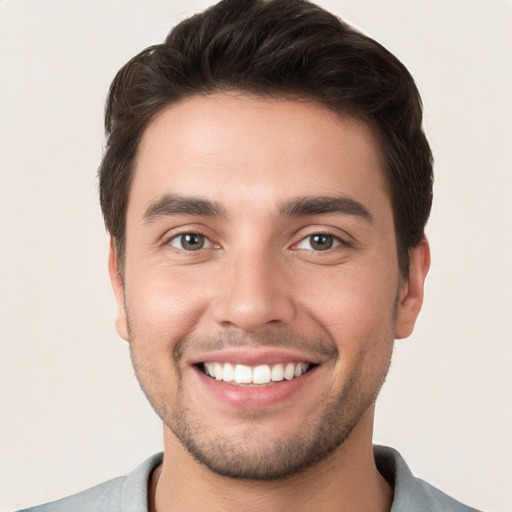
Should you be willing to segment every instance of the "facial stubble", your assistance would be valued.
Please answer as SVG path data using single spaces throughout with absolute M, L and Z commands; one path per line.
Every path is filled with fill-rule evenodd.
M 174 353 L 169 355 L 169 363 L 173 365 L 178 378 L 173 405 L 165 400 L 164 383 L 160 382 L 155 371 L 145 363 L 134 333 L 130 327 L 130 353 L 137 378 L 147 398 L 166 426 L 180 442 L 187 452 L 199 463 L 215 473 L 228 478 L 266 481 L 283 479 L 304 471 L 318 463 L 342 446 L 367 409 L 374 403 L 387 374 L 391 360 L 392 338 L 382 339 L 376 342 L 390 344 L 389 358 L 385 350 L 386 361 L 373 362 L 372 368 L 377 368 L 377 374 L 368 371 L 367 358 L 372 356 L 366 352 L 360 353 L 345 380 L 341 389 L 320 398 L 317 409 L 321 414 L 307 414 L 296 432 L 285 437 L 256 436 L 259 419 L 257 411 L 245 412 L 246 427 L 238 431 L 237 437 L 217 432 L 213 437 L 210 427 L 200 411 L 194 411 L 189 407 L 190 401 L 185 393 L 179 361 L 184 343 L 176 346 Z M 331 344 L 330 340 L 306 340 L 296 336 L 296 345 L 303 345 L 327 347 Z M 331 361 L 326 365 L 334 365 L 334 359 L 340 355 L 335 348 Z M 293 344 L 293 337 L 287 336 L 287 343 Z M 377 349 L 374 354 L 382 353 Z

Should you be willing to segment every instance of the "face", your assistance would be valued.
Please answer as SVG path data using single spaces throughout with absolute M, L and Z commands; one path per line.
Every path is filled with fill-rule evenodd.
M 141 142 L 129 200 L 126 223 L 126 256 L 123 280 L 119 277 L 115 254 L 111 252 L 110 269 L 119 308 L 117 329 L 128 340 L 135 370 L 143 390 L 165 424 L 166 435 L 178 440 L 194 458 L 215 472 L 232 477 L 263 479 L 284 477 L 308 467 L 332 453 L 358 430 L 372 437 L 367 418 L 388 369 L 394 338 L 409 335 L 421 304 L 421 292 L 428 262 L 426 242 L 412 253 L 409 281 L 400 279 L 391 206 L 381 168 L 378 145 L 370 127 L 349 117 L 341 117 L 314 103 L 271 100 L 235 93 L 188 98 L 163 110 L 148 127 Z

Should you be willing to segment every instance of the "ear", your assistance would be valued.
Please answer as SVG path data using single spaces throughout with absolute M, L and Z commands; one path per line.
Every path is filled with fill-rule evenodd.
M 109 274 L 115 297 L 117 305 L 116 328 L 117 332 L 123 339 L 127 341 L 129 340 L 128 329 L 127 315 L 125 303 L 124 284 L 123 278 L 120 271 L 118 261 L 117 252 L 111 238 L 110 242 L 109 257 L 108 264 Z
M 424 282 L 430 266 L 430 250 L 428 242 L 425 238 L 419 244 L 411 250 L 409 254 L 410 258 L 409 277 L 402 282 L 397 307 L 397 315 L 395 325 L 395 339 L 401 339 L 410 336 L 413 331 L 415 323 L 422 306 L 424 291 Z

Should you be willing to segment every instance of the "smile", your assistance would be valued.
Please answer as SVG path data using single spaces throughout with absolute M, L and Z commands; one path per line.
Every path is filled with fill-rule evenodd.
M 235 385 L 267 385 L 276 382 L 280 382 L 284 380 L 290 381 L 301 376 L 309 370 L 312 365 L 308 363 L 301 362 L 297 363 L 279 363 L 271 365 L 263 364 L 255 366 L 247 366 L 247 365 L 216 362 L 207 362 L 198 366 L 206 375 L 214 379 Z

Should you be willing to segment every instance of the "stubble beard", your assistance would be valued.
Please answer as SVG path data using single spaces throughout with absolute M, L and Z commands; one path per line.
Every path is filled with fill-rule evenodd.
M 323 400 L 322 406 L 323 416 L 313 416 L 305 421 L 294 435 L 283 438 L 264 439 L 254 434 L 258 429 L 250 426 L 236 438 L 217 435 L 214 439 L 200 422 L 191 421 L 192 413 L 183 404 L 166 424 L 194 459 L 217 474 L 228 478 L 265 481 L 285 479 L 300 473 L 314 466 L 339 448 L 349 436 L 366 410 L 374 403 L 378 391 L 365 400 L 357 385 L 357 377 L 349 380 L 343 390 L 337 397 Z M 384 374 L 379 389 L 384 380 Z
M 361 354 L 348 375 L 341 390 L 322 399 L 321 415 L 310 414 L 297 431 L 284 439 L 255 436 L 255 429 L 251 424 L 236 437 L 217 433 L 213 436 L 200 412 L 195 412 L 188 407 L 186 395 L 182 388 L 182 378 L 178 380 L 177 398 L 173 404 L 167 403 L 160 394 L 153 391 L 162 384 L 157 382 L 155 373 L 143 363 L 143 359 L 137 354 L 136 345 L 130 336 L 130 353 L 137 378 L 147 398 L 168 429 L 173 433 L 188 453 L 198 462 L 216 474 L 229 478 L 265 481 L 284 479 L 304 471 L 327 457 L 343 444 L 368 408 L 374 403 L 389 369 L 390 357 L 377 363 L 378 373 L 367 374 L 365 354 Z

